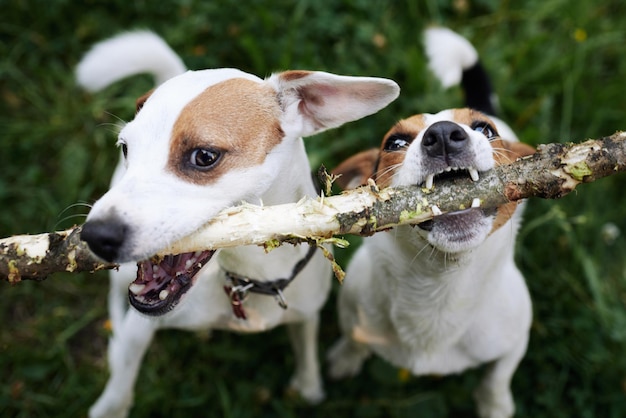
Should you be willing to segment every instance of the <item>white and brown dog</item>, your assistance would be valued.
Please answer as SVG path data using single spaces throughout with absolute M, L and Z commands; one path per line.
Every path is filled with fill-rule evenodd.
M 109 348 L 110 378 L 103 394 L 89 412 L 92 417 L 125 417 L 132 403 L 133 389 L 141 360 L 156 331 L 161 328 L 193 330 L 221 329 L 248 332 L 262 331 L 287 323 L 296 359 L 296 370 L 290 385 L 309 401 L 316 402 L 324 397 L 317 358 L 318 315 L 330 289 L 330 268 L 322 254 L 305 246 L 283 246 L 268 253 L 256 246 L 174 255 L 158 259 L 151 256 L 210 221 L 222 209 L 244 202 L 270 204 L 293 202 L 316 194 L 302 138 L 374 113 L 393 101 L 400 92 L 394 81 L 377 78 L 340 76 L 322 72 L 290 71 L 275 74 L 265 80 L 232 68 L 186 72 L 164 82 L 139 102 L 137 115 L 118 133 L 124 161 L 116 173 L 111 189 L 93 205 L 81 235 L 95 254 L 110 262 L 139 262 L 135 281 L 128 276 L 128 267 L 114 275 L 112 293 L 117 293 L 122 282 L 133 308 L 124 313 L 120 295 L 110 297 L 114 329 Z M 146 32 L 126 34 L 96 46 L 77 67 L 79 82 L 93 90 L 138 71 L 148 71 L 164 79 L 184 70 L 179 58 L 157 36 Z M 115 68 L 106 70 L 112 62 Z
M 330 374 L 334 379 L 358 374 L 364 360 L 372 353 L 417 375 L 457 373 L 484 363 L 492 363 L 475 395 L 481 417 L 510 417 L 514 412 L 514 404 L 510 389 L 511 378 L 526 350 L 531 319 L 531 301 L 523 278 L 514 261 L 515 238 L 521 213 L 513 202 L 493 210 L 477 207 L 438 216 L 415 227 L 403 226 L 366 238 L 352 259 L 339 295 L 338 308 L 343 336 L 329 352 Z M 420 185 L 429 189 L 436 186 L 441 177 L 465 176 L 477 180 L 482 172 L 535 151 L 529 146 L 519 143 L 510 129 L 502 122 L 479 111 L 467 108 L 417 115 L 400 121 L 384 136 L 381 148 L 356 155 L 339 166 L 335 172 L 343 175 L 338 181 L 349 188 L 373 178 L 380 187 L 391 186 Z M 447 86 L 461 80 L 465 86 L 466 100 L 474 106 L 490 110 L 490 89 L 474 48 L 462 37 L 446 29 L 437 28 L 426 31 L 426 45 L 432 69 Z

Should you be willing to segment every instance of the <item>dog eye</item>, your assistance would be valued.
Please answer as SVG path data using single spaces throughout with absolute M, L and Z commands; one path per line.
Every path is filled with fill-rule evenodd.
M 472 129 L 476 131 L 484 134 L 486 138 L 490 139 L 494 138 L 498 136 L 497 132 L 494 127 L 490 124 L 486 122 L 481 121 L 477 121 L 472 124 Z
M 192 151 L 189 156 L 189 163 L 194 167 L 200 169 L 205 169 L 209 168 L 218 162 L 221 156 L 220 152 L 216 150 L 199 148 Z
M 386 151 L 397 151 L 409 146 L 412 140 L 412 136 L 405 134 L 394 134 L 389 137 L 385 143 L 383 149 Z

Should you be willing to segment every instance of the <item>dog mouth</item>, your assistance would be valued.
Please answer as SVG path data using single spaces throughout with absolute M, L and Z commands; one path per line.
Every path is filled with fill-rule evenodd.
M 471 208 L 452 212 L 435 216 L 436 217 L 416 225 L 421 229 L 430 232 L 437 226 L 442 227 L 449 231 L 449 237 L 451 241 L 467 241 L 466 236 L 472 235 L 473 225 L 479 222 L 486 217 L 492 216 L 496 213 L 497 209 L 486 209 L 475 207 Z
M 429 190 L 433 188 L 434 182 L 436 180 L 443 180 L 450 179 L 465 178 L 470 177 L 473 182 L 479 181 L 479 173 L 477 169 L 473 167 L 465 167 L 449 166 L 444 169 L 434 173 L 428 174 L 425 179 L 422 186 Z
M 180 301 L 182 297 L 195 283 L 195 276 L 208 262 L 216 251 L 197 251 L 199 252 L 184 253 L 176 255 L 156 256 L 138 263 L 137 277 L 129 286 L 129 303 L 140 312 L 152 316 L 160 316 L 172 310 Z
M 448 233 L 450 241 L 466 241 L 469 235 L 472 235 L 473 225 L 481 222 L 484 218 L 495 214 L 496 209 L 484 209 L 480 207 L 480 202 L 477 198 L 473 200 L 471 208 L 465 209 L 444 214 L 436 213 L 434 218 L 416 225 L 421 229 L 430 232 L 435 228 L 445 229 Z M 427 189 L 432 189 L 435 181 L 451 181 L 468 177 L 475 182 L 480 178 L 478 170 L 474 167 L 465 167 L 449 166 L 444 169 L 426 176 L 422 186 Z M 432 211 L 437 212 L 438 208 L 434 207 Z

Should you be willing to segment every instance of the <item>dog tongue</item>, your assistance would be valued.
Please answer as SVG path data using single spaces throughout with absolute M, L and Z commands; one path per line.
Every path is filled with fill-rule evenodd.
M 175 307 L 182 296 L 190 289 L 194 282 L 194 277 L 198 272 L 212 257 L 215 251 L 201 251 L 203 252 L 187 253 L 162 257 L 154 257 L 148 260 L 138 263 L 137 279 L 129 285 L 129 300 L 132 306 L 143 313 L 155 316 L 162 315 Z

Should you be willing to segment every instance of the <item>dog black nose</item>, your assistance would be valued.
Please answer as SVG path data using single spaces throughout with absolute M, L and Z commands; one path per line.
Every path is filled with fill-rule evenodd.
M 104 221 L 90 221 L 84 224 L 80 235 L 81 239 L 86 242 L 93 253 L 105 260 L 109 262 L 115 261 L 119 255 L 120 249 L 126 238 L 128 228 L 125 224 L 118 220 L 108 220 Z
M 442 157 L 453 156 L 462 152 L 467 146 L 469 142 L 469 136 L 460 126 L 455 123 L 448 121 L 443 121 L 435 123 L 428 128 L 424 134 L 421 144 L 429 157 Z

